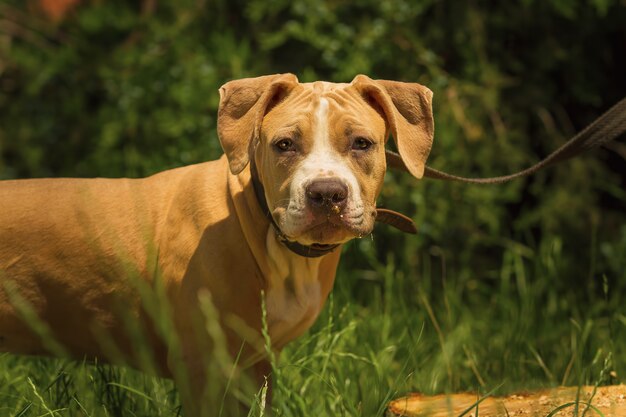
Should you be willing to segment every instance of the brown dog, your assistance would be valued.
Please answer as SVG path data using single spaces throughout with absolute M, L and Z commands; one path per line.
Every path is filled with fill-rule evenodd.
M 216 375 L 207 375 L 206 359 L 216 351 L 204 301 L 210 299 L 225 338 L 228 354 L 242 364 L 255 362 L 256 376 L 263 376 L 268 372 L 267 360 L 260 353 L 264 301 L 271 348 L 276 351 L 308 329 L 318 315 L 333 285 L 341 244 L 371 233 L 376 217 L 376 201 L 386 172 L 385 143 L 390 132 L 405 165 L 414 176 L 420 179 L 433 140 L 432 92 L 420 84 L 378 80 L 359 75 L 349 85 L 320 82 L 300 84 L 294 75 L 284 74 L 232 81 L 222 86 L 217 129 L 225 155 L 216 161 L 166 171 L 144 179 L 52 179 L 3 181 L 0 189 L 0 351 L 33 354 L 51 353 L 41 333 L 24 324 L 25 318 L 34 313 L 64 352 L 75 357 L 110 357 L 113 350 L 136 367 L 142 363 L 129 331 L 129 322 L 142 328 L 158 371 L 175 377 L 179 363 L 186 365 L 190 393 L 185 405 L 191 415 L 204 414 L 198 399 Z M 175 346 L 167 341 L 159 317 L 145 301 L 146 288 L 162 296 L 169 306 L 165 310 L 177 337 Z

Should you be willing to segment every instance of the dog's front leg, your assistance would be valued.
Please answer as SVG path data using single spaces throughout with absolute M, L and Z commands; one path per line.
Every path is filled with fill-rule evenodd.
M 271 363 L 268 360 L 264 359 L 254 365 L 252 370 L 255 378 L 256 384 L 259 389 L 256 398 L 256 405 L 261 408 L 267 411 L 263 415 L 266 415 L 271 412 L 271 408 L 273 396 L 273 380 Z
M 251 408 L 256 410 L 255 415 L 268 415 L 271 410 L 272 387 L 271 376 L 272 368 L 270 362 L 264 359 L 251 366 L 244 369 L 232 364 L 217 363 L 213 355 L 206 352 L 200 356 L 194 346 L 191 350 L 183 348 L 183 354 L 177 358 L 170 358 L 170 365 L 179 393 L 185 416 L 190 417 L 213 417 L 217 416 L 230 417 L 248 416 Z
M 187 384 L 176 381 L 179 388 L 180 397 L 185 416 L 190 417 L 244 417 L 248 416 L 251 408 L 256 410 L 255 415 L 261 415 L 260 409 L 263 415 L 271 415 L 271 405 L 272 389 L 271 376 L 264 376 L 260 379 L 255 379 L 258 384 L 256 393 L 252 392 L 250 384 L 242 381 L 241 376 L 233 379 L 227 384 L 209 376 L 201 370 L 192 368 L 187 377 Z M 261 367 L 265 368 L 265 364 Z

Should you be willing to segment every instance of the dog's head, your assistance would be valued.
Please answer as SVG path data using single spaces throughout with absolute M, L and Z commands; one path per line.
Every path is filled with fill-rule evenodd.
M 360 74 L 349 85 L 322 82 L 300 83 L 292 73 L 231 81 L 222 86 L 218 120 L 218 135 L 233 174 L 239 174 L 253 158 L 260 180 L 264 187 L 267 203 L 275 222 L 288 239 L 305 245 L 342 243 L 352 238 L 367 235 L 372 231 L 376 215 L 376 201 L 381 189 L 386 168 L 385 144 L 390 132 L 394 139 L 401 158 L 413 176 L 420 179 L 432 144 L 434 129 L 431 104 L 432 92 L 420 84 L 371 79 Z

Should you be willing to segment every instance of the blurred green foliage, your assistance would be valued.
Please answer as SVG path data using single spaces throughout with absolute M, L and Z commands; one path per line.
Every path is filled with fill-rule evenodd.
M 621 0 L 526 0 L 518 2 L 371 0 L 355 1 L 189 1 L 169 2 L 83 1 L 57 24 L 46 19 L 33 4 L 12 0 L 0 4 L 0 178 L 55 176 L 144 176 L 166 168 L 213 159 L 221 153 L 215 130 L 219 86 L 230 79 L 286 71 L 297 73 L 301 80 L 349 81 L 359 72 L 378 78 L 420 82 L 435 92 L 436 137 L 429 165 L 463 175 L 487 176 L 513 172 L 535 162 L 626 94 L 626 8 Z M 343 274 L 358 277 L 364 252 L 384 261 L 391 257 L 407 281 L 422 276 L 426 264 L 434 280 L 445 275 L 452 285 L 469 292 L 500 277 L 506 251 L 515 251 L 523 261 L 559 249 L 557 291 L 579 286 L 579 306 L 603 297 L 600 277 L 606 276 L 613 294 L 622 295 L 626 286 L 625 252 L 626 168 L 623 142 L 609 151 L 599 151 L 528 178 L 499 186 L 479 186 L 414 180 L 400 173 L 389 173 L 380 203 L 411 214 L 420 226 L 419 237 L 405 237 L 380 227 L 371 240 L 363 239 L 346 248 Z M 367 303 L 366 296 L 359 298 L 360 280 L 348 280 L 347 284 L 358 301 Z

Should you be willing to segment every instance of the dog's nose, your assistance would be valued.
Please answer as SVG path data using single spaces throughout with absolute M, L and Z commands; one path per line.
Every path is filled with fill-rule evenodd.
M 330 210 L 343 209 L 346 204 L 348 193 L 348 187 L 343 181 L 337 178 L 321 178 L 310 182 L 306 188 L 306 192 L 307 202 L 311 207 L 316 209 L 323 208 Z

